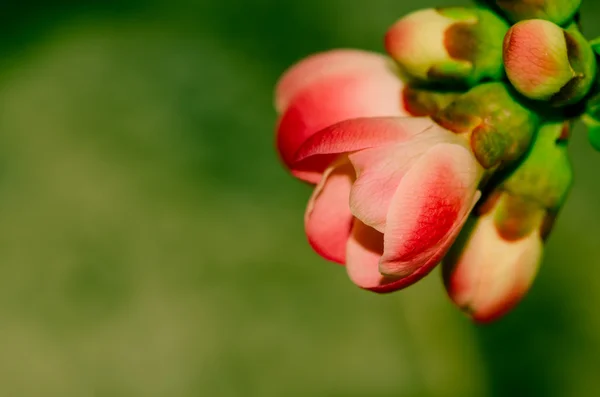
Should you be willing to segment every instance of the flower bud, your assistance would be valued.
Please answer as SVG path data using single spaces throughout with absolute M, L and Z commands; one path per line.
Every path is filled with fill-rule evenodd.
M 507 77 L 518 92 L 531 99 L 545 101 L 556 107 L 575 103 L 582 99 L 591 89 L 596 75 L 596 63 L 595 56 L 591 47 L 574 24 L 565 30 L 551 22 L 542 20 L 530 20 L 516 23 L 508 32 L 505 38 L 503 54 Z
M 432 117 L 440 125 L 458 134 L 465 134 L 469 139 L 471 148 L 477 159 L 484 168 L 489 169 L 496 168 L 519 159 L 529 149 L 531 141 L 538 127 L 539 117 L 519 101 L 518 95 L 504 83 L 494 82 L 478 85 L 459 97 Z
M 516 203 L 515 208 L 510 207 L 514 197 L 503 192 L 489 198 L 488 201 L 495 201 L 490 212 L 481 214 L 478 218 L 472 218 L 473 225 L 466 242 L 458 241 L 443 262 L 443 271 L 446 288 L 453 302 L 478 322 L 489 322 L 503 315 L 517 304 L 529 289 L 537 272 L 543 249 L 539 229 L 543 214 L 539 209 L 530 214 L 526 212 L 532 204 L 523 202 Z M 497 217 L 506 217 L 503 221 L 511 227 L 521 227 L 528 232 L 518 238 L 511 238 L 503 235 L 502 227 L 508 225 L 498 225 Z M 525 221 L 519 217 L 522 213 L 530 216 Z
M 568 124 L 554 123 L 542 127 L 531 150 L 525 159 L 507 179 L 495 188 L 470 219 L 470 225 L 466 227 L 444 260 L 443 271 L 446 288 L 451 299 L 475 320 L 481 322 L 491 321 L 503 315 L 520 301 L 533 282 L 542 254 L 543 240 L 547 238 L 557 213 L 563 202 L 570 187 L 572 176 L 565 143 L 568 138 Z
M 581 5 L 582 0 L 487 0 L 488 3 L 495 4 L 498 8 L 504 12 L 508 19 L 514 22 L 530 19 L 544 19 L 560 25 L 565 24 L 573 18 Z
M 414 81 L 472 86 L 484 79 L 498 79 L 503 75 L 502 60 L 502 38 L 508 29 L 507 23 L 489 10 L 474 8 L 447 8 L 443 9 L 427 9 L 412 13 L 399 20 L 386 34 L 385 45 L 387 51 L 398 63 L 406 78 Z

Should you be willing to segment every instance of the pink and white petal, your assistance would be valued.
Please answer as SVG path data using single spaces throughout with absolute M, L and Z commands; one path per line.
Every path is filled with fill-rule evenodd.
M 358 220 L 355 219 L 351 235 L 348 241 L 346 255 L 347 259 L 346 266 L 349 278 L 359 287 L 377 292 L 390 292 L 395 289 L 389 289 L 389 284 L 395 281 L 393 278 L 388 278 L 380 274 L 378 270 L 378 264 L 383 252 L 383 235 L 374 229 L 367 226 Z
M 380 271 L 385 274 L 403 277 L 409 276 L 425 265 L 432 266 L 431 259 L 443 249 L 447 249 L 460 230 L 479 195 L 477 189 L 482 173 L 481 168 L 469 150 L 463 146 L 443 143 L 435 146 L 422 156 L 402 180 L 392 200 L 386 223 L 384 244 L 385 248 L 379 267 Z
M 294 96 L 313 83 L 330 76 L 341 75 L 362 70 L 379 69 L 390 61 L 383 55 L 366 51 L 350 49 L 337 49 L 312 55 L 300 61 L 288 69 L 278 81 L 275 91 L 275 108 L 280 113 L 284 111 Z
M 383 234 L 355 219 L 353 226 L 352 233 L 348 241 L 346 254 L 347 260 L 346 268 L 349 277 L 358 287 L 378 293 L 388 293 L 403 289 L 411 285 L 425 276 L 429 271 L 426 272 L 420 269 L 408 277 L 402 278 L 382 275 L 379 271 L 379 264 L 383 251 L 383 243 L 384 239 Z
M 407 116 L 402 104 L 402 90 L 403 84 L 397 76 L 388 68 L 383 65 L 379 68 L 360 70 L 341 75 L 337 75 L 316 81 L 294 96 L 279 121 L 277 129 L 277 147 L 284 164 L 290 168 L 298 150 L 307 139 L 319 131 L 343 120 L 364 117 L 397 116 Z
M 403 177 L 420 157 L 430 149 L 437 144 L 447 142 L 454 142 L 458 139 L 455 134 L 440 127 L 436 126 L 427 129 L 420 133 L 412 136 L 409 140 L 400 143 L 396 143 L 359 151 L 348 156 L 356 171 L 357 179 L 353 185 L 350 197 L 350 207 L 353 214 L 364 223 L 383 233 L 385 229 L 386 221 L 390 203 Z
M 344 265 L 346 257 L 346 245 L 351 233 L 353 218 L 349 208 L 348 200 L 352 183 L 354 179 L 354 170 L 344 156 L 326 170 L 321 181 L 316 187 L 308 204 L 305 216 L 305 229 L 309 242 L 316 252 L 326 259 Z
M 453 247 L 451 255 L 444 260 L 444 275 L 446 287 L 450 298 L 477 322 L 489 322 L 501 317 L 518 303 L 530 288 L 538 269 L 542 254 L 542 241 L 537 229 L 525 238 L 514 241 L 508 241 L 502 238 L 494 224 L 493 212 L 479 218 L 467 242 L 461 247 Z
M 357 174 L 357 179 L 353 185 L 350 194 L 350 209 L 354 216 L 367 225 L 384 234 L 387 214 L 391 200 L 401 180 L 414 161 L 414 157 L 392 157 L 398 150 L 399 143 L 360 151 L 349 156 Z
M 459 234 L 462 227 L 468 218 L 468 214 L 475 205 L 481 196 L 481 192 L 477 191 L 473 199 L 472 205 L 462 218 L 443 239 L 440 243 L 438 248 L 423 265 L 417 268 L 414 272 L 407 276 L 398 279 L 393 286 L 398 289 L 407 287 L 417 282 L 429 274 L 441 261 L 448 251 Z
M 429 118 L 423 117 L 368 117 L 345 120 L 335 124 L 316 133 L 304 141 L 298 150 L 291 165 L 292 173 L 302 179 L 311 181 L 320 177 L 323 171 L 337 155 L 380 146 L 407 141 L 418 135 L 430 130 L 442 129 Z

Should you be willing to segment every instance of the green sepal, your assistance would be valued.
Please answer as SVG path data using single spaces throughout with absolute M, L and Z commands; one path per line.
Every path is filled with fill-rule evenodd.
M 576 23 L 572 23 L 571 25 L 565 28 L 565 39 L 567 39 L 568 57 L 569 62 L 572 69 L 576 74 L 572 80 L 563 87 L 563 89 L 551 98 L 550 103 L 554 106 L 561 106 L 574 103 L 584 98 L 590 91 L 596 78 L 597 70 L 596 52 L 593 48 L 581 33 Z
M 404 106 L 411 115 L 418 117 L 430 116 L 439 112 L 459 97 L 464 92 L 442 90 L 438 89 L 431 89 L 418 87 L 407 83 L 402 92 Z
M 542 226 L 547 212 L 540 203 L 526 196 L 521 196 L 505 190 L 500 190 L 504 193 L 500 195 L 496 204 L 497 208 L 494 218 L 494 223 L 499 234 L 505 241 L 517 241 L 529 235 L 533 230 Z M 540 230 L 540 235 L 544 234 Z
M 453 102 L 432 117 L 440 125 L 458 134 L 464 134 L 468 136 L 473 152 L 482 166 L 487 169 L 494 169 L 515 161 L 521 158 L 528 149 L 539 125 L 539 115 L 523 104 L 517 94 L 504 83 L 493 82 L 479 85 L 459 97 Z
M 532 228 L 539 226 L 540 235 L 544 240 L 549 236 L 556 217 L 570 190 L 573 178 L 572 167 L 568 156 L 567 149 L 571 126 L 569 122 L 556 122 L 544 124 L 539 130 L 530 150 L 518 165 L 505 175 L 492 194 L 499 195 L 504 199 L 500 206 L 495 218 L 495 223 L 499 232 L 507 239 L 516 239 L 530 232 Z
M 567 144 L 571 127 L 568 121 L 544 124 L 539 130 L 530 151 L 503 183 L 503 188 L 512 194 L 537 202 L 541 207 L 551 211 L 557 211 L 562 205 L 570 188 L 572 181 L 572 169 L 567 150 Z
M 476 3 L 485 4 L 497 9 L 501 13 L 505 15 L 511 22 L 515 23 L 522 20 L 533 19 L 542 19 L 547 20 L 559 25 L 566 25 L 575 18 L 583 0 L 476 0 Z

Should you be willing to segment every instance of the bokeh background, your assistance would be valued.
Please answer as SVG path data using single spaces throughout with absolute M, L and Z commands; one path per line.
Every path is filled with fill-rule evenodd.
M 571 148 L 577 182 L 549 243 L 544 264 L 532 291 L 518 308 L 496 324 L 477 327 L 454 308 L 445 296 L 438 271 L 408 290 L 380 297 L 353 287 L 341 269 L 318 258 L 305 241 L 301 220 L 310 189 L 285 174 L 274 151 L 272 89 L 283 69 L 310 53 L 337 47 L 354 47 L 382 51 L 382 34 L 398 17 L 419 7 L 468 3 L 460 0 L 95 0 L 5 0 L 0 6 L 0 396 L 120 397 L 255 396 L 407 397 L 600 396 L 600 180 L 600 155 L 591 149 L 581 128 L 575 132 Z M 590 38 L 600 34 L 600 2 L 584 0 L 583 23 Z

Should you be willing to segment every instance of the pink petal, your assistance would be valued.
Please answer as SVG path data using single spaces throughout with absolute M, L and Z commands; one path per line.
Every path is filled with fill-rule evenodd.
M 430 266 L 428 271 L 424 271 L 423 267 L 408 277 L 402 278 L 391 276 L 382 275 L 379 271 L 379 264 L 383 251 L 383 247 L 384 239 L 383 234 L 355 219 L 351 235 L 347 245 L 346 258 L 347 258 L 346 265 L 348 276 L 355 284 L 361 288 L 378 293 L 387 293 L 396 291 L 402 289 L 411 285 L 429 273 L 433 266 Z M 442 255 L 439 255 L 431 259 L 437 264 Z
M 362 117 L 395 116 L 403 116 L 407 114 L 402 105 L 402 82 L 383 61 L 378 67 L 351 71 L 344 74 L 330 76 L 313 82 L 294 96 L 279 121 L 277 129 L 277 146 L 283 162 L 290 168 L 295 157 L 296 152 L 305 141 L 318 131 L 344 120 Z M 296 176 L 314 182 L 314 177 L 303 177 L 303 172 L 298 172 Z M 318 171 L 322 172 L 324 168 L 320 167 Z
M 307 207 L 305 215 L 305 228 L 308 239 L 312 247 L 324 258 L 341 264 L 345 264 L 346 252 L 346 244 L 351 232 L 353 217 L 349 208 L 348 201 L 352 182 L 354 178 L 354 170 L 345 157 L 326 170 L 321 181 L 316 187 Z
M 444 261 L 444 277 L 449 296 L 455 303 L 479 322 L 487 322 L 492 321 L 505 314 L 519 302 L 529 289 L 537 272 L 542 253 L 542 242 L 537 229 L 525 238 L 514 241 L 503 240 L 494 224 L 494 211 L 478 219 L 477 223 L 465 245 L 457 248 L 458 253 L 454 254 L 454 247 L 450 254 Z
M 310 177 L 311 181 L 317 178 L 334 158 L 339 154 L 405 141 L 430 129 L 442 129 L 430 119 L 423 117 L 374 117 L 372 118 L 359 118 L 342 121 L 318 132 L 305 140 L 297 152 L 291 167 L 293 173 L 303 179 Z
M 365 51 L 349 49 L 337 49 L 335 50 L 315 54 L 308 57 L 295 64 L 284 73 L 277 84 L 275 91 L 275 106 L 278 112 L 283 112 L 295 95 L 316 81 L 333 76 L 359 72 L 363 70 L 377 69 L 387 62 L 386 57 L 379 54 Z
M 362 288 L 378 292 L 391 292 L 396 288 L 390 288 L 390 284 L 396 281 L 392 278 L 387 278 L 380 274 L 378 270 L 378 264 L 383 252 L 383 235 L 375 230 L 367 226 L 358 220 L 355 220 L 350 239 L 348 241 L 346 254 L 347 260 L 347 270 L 349 278 L 358 286 Z
M 437 259 L 434 264 L 431 259 L 437 255 L 443 256 L 444 252 L 450 245 L 460 230 L 479 195 L 477 189 L 482 170 L 469 150 L 459 145 L 443 143 L 437 145 L 428 151 L 412 168 L 402 180 L 392 200 L 385 230 L 385 250 L 379 266 L 381 273 L 405 277 L 418 271 L 428 273 L 437 263 Z
M 454 134 L 436 125 L 431 127 L 403 142 L 391 144 L 359 151 L 350 155 L 349 158 L 356 171 L 357 179 L 353 186 L 350 197 L 350 207 L 353 214 L 364 223 L 383 233 L 385 229 L 387 215 L 390 203 L 403 177 L 420 157 L 424 153 L 437 144 L 444 142 L 452 142 L 460 139 Z

